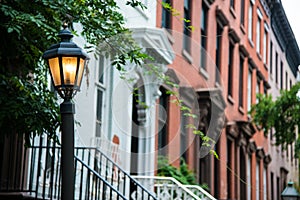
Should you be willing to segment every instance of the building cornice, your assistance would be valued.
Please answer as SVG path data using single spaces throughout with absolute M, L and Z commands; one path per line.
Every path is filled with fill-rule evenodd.
M 277 0 L 270 0 L 269 3 L 271 10 L 271 26 L 277 40 L 282 50 L 282 51 L 286 53 L 286 58 L 295 77 L 297 74 L 298 67 L 300 64 L 300 54 L 299 47 L 295 38 L 295 36 L 290 25 L 286 15 L 283 7 L 281 1 Z

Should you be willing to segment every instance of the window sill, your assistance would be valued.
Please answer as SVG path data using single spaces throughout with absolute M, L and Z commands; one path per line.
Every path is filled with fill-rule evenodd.
M 248 40 L 251 46 L 254 47 L 254 43 L 253 42 L 249 37 Z
M 267 71 L 270 71 L 268 69 L 268 65 L 265 63 L 264 62 L 264 66 Z
M 221 86 L 219 82 L 215 82 L 215 87 L 217 88 L 221 88 Z
M 259 59 L 260 60 L 262 60 L 262 57 L 259 52 L 256 52 L 257 56 Z
M 236 14 L 234 8 L 230 6 L 230 12 L 234 19 L 236 19 Z
M 244 115 L 245 113 L 245 109 L 244 111 L 243 107 L 239 106 L 238 109 L 239 112 Z
M 183 58 L 184 57 L 187 61 L 188 62 L 191 64 L 193 63 L 193 61 L 192 57 L 189 52 L 187 52 L 184 48 L 182 51 Z
M 232 106 L 235 102 L 232 96 L 230 95 L 228 95 L 227 99 L 230 104 L 231 102 Z
M 200 73 L 207 81 L 209 79 L 209 75 L 206 70 L 207 69 L 205 69 L 201 67 L 200 68 Z
M 244 35 L 246 34 L 246 32 L 245 28 L 243 24 L 242 25 L 241 23 L 240 28 Z

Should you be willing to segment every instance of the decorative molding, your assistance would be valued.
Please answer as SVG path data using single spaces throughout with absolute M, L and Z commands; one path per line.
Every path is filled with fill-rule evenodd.
M 217 19 L 221 24 L 223 27 L 227 26 L 229 23 L 229 21 L 226 16 L 222 9 L 219 8 L 219 6 L 217 6 L 216 11 L 216 15 Z
M 250 140 L 248 144 L 247 149 L 248 153 L 251 154 L 257 151 L 257 146 L 255 141 L 254 140 Z
M 202 131 L 209 137 L 214 141 L 218 140 L 223 128 L 225 128 L 226 122 L 225 114 L 224 111 L 226 106 L 222 93 L 220 89 L 212 88 L 202 88 L 197 90 L 199 107 L 200 111 L 199 128 Z M 201 145 L 200 152 L 200 157 L 207 155 L 212 147 L 202 146 Z M 210 142 L 213 147 L 214 143 Z
M 182 98 L 184 104 L 190 108 L 193 108 L 194 107 L 194 103 L 197 102 L 197 95 L 192 87 L 180 87 L 179 90 L 180 97 Z
M 168 65 L 166 64 L 171 64 L 175 57 L 175 54 L 169 41 L 163 29 L 155 28 L 144 27 L 142 28 L 134 28 L 130 29 L 132 32 L 132 37 L 144 48 L 145 48 L 146 52 L 154 57 L 156 61 L 160 62 L 158 63 Z
M 244 57 L 248 57 L 249 56 L 249 52 L 248 52 L 246 47 L 242 44 L 240 44 L 239 47 L 240 52 L 241 52 Z
M 228 122 L 226 127 L 226 131 L 228 135 L 232 136 L 233 138 L 237 139 L 239 134 L 239 129 L 235 122 Z
M 271 163 L 272 159 L 270 155 L 271 154 L 269 154 L 265 156 L 264 159 L 264 163 L 265 165 L 269 165 Z
M 271 87 L 271 86 L 267 80 L 263 80 L 264 86 L 265 87 L 267 88 L 265 89 L 270 89 Z
M 234 43 L 236 43 L 240 42 L 240 38 L 236 31 L 232 28 L 230 28 L 228 33 L 229 37 L 233 40 Z
M 260 160 L 264 158 L 265 157 L 265 153 L 263 148 L 262 147 L 258 147 L 256 151 L 256 155 L 258 160 Z
M 250 139 L 254 134 L 256 132 L 255 128 L 251 122 L 245 121 L 238 121 L 236 122 L 239 128 L 240 133 L 243 133 L 244 134 L 246 138 Z

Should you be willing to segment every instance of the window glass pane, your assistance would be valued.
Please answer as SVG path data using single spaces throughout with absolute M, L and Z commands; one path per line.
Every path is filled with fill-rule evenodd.
M 97 104 L 96 121 L 96 137 L 100 137 L 101 136 L 101 132 L 102 118 L 102 114 L 103 98 L 103 90 L 102 92 L 99 88 L 97 91 Z
M 244 60 L 242 56 L 240 56 L 240 61 L 239 65 L 240 63 L 239 72 L 239 106 L 243 108 L 243 104 L 244 96 L 243 98 L 244 82 L 243 78 L 244 72 L 243 66 L 244 64 Z
M 60 85 L 61 85 L 61 77 L 60 72 L 59 61 L 58 57 L 54 58 L 49 59 L 49 65 L 51 72 L 53 80 L 55 86 Z
M 248 14 L 248 37 L 252 42 L 252 20 L 253 10 L 253 6 L 251 2 L 250 4 Z
M 83 72 L 85 65 L 84 67 L 85 63 L 85 60 L 81 58 L 80 57 L 79 65 L 78 74 L 77 81 L 76 85 L 79 86 L 80 86 L 83 74 Z
M 104 57 L 105 56 L 101 55 L 99 57 L 99 68 L 98 66 L 99 70 L 98 73 L 98 78 L 99 82 L 103 84 L 104 70 Z
M 257 36 L 256 39 L 256 50 L 259 54 L 260 52 L 260 36 L 261 38 L 260 34 L 261 20 L 259 17 L 257 21 L 256 36 Z
M 170 29 L 171 27 L 171 11 L 163 7 L 162 10 L 162 17 L 161 26 L 164 28 Z M 164 3 L 167 4 L 171 5 L 171 1 L 169 0 L 163 0 Z
M 62 57 L 63 72 L 65 84 L 70 85 L 74 85 L 75 81 L 76 72 L 77 68 L 77 57 Z
M 247 89 L 247 111 L 250 111 L 251 107 L 252 99 L 252 71 L 253 70 L 249 69 L 248 74 Z M 250 65 L 249 66 L 250 68 Z

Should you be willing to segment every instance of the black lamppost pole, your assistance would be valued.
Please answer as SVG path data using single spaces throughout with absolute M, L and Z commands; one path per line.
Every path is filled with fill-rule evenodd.
M 74 200 L 74 117 L 75 109 L 74 105 L 71 101 L 73 97 L 80 88 L 83 74 L 86 63 L 89 58 L 87 54 L 79 47 L 70 40 L 73 36 L 66 26 L 68 25 L 64 25 L 64 29 L 60 31 L 58 36 L 62 39 L 60 43 L 52 45 L 49 49 L 44 52 L 43 57 L 47 62 L 50 69 L 50 72 L 53 84 L 58 93 L 64 100 L 60 106 L 60 110 L 62 121 L 61 148 L 62 185 L 61 192 L 62 200 Z

